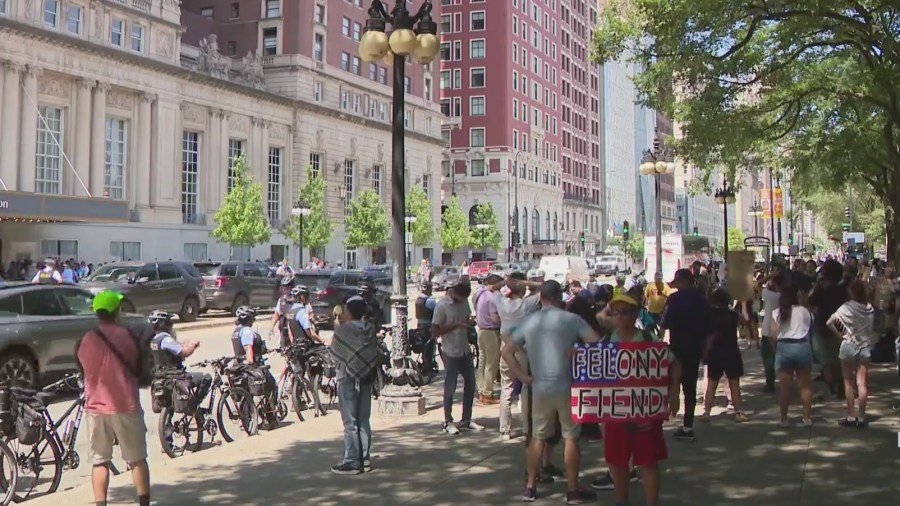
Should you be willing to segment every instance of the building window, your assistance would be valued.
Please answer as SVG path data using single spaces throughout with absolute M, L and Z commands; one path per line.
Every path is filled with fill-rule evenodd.
M 274 224 L 281 220 L 281 204 L 282 184 L 281 178 L 282 170 L 282 149 L 277 147 L 270 147 L 268 158 L 268 200 L 267 204 L 268 216 L 270 224 Z
M 485 97 L 470 97 L 470 109 L 469 114 L 472 116 L 485 116 Z
M 124 20 L 113 19 L 111 22 L 111 31 L 110 40 L 111 44 L 120 47 L 122 47 L 124 43 Z
M 486 175 L 485 166 L 485 161 L 482 159 L 474 159 L 470 161 L 470 175 L 478 177 Z
M 440 87 L 442 90 L 447 89 L 451 89 L 452 84 L 451 83 L 451 73 L 448 69 L 440 72 Z
M 238 2 L 234 2 L 231 4 L 230 15 L 230 19 L 238 19 L 240 16 L 240 5 Z
M 387 72 L 386 68 L 382 67 L 380 67 L 380 69 L 379 80 L 381 84 L 386 85 L 387 83 Z
M 344 254 L 345 263 L 345 267 L 349 269 L 355 269 L 357 265 L 357 249 L 345 249 Z
M 200 11 L 201 16 L 207 19 L 212 19 L 214 16 L 214 8 L 212 7 L 203 7 Z
M 440 102 L 440 106 L 442 114 L 449 117 L 451 115 L 450 100 L 451 99 L 442 99 Z
M 121 241 L 110 241 L 109 246 L 109 260 L 113 262 L 132 261 L 141 260 L 141 242 Z
M 470 72 L 470 87 L 485 87 L 485 68 L 473 68 Z
M 372 171 L 372 177 L 373 189 L 377 195 L 382 196 L 383 172 L 383 166 L 379 165 L 374 165 Z
M 343 17 L 342 20 L 342 35 L 346 37 L 351 37 L 351 21 L 348 17 Z
M 440 44 L 440 60 L 445 61 L 451 61 L 451 42 L 445 42 Z
M 348 91 L 343 91 L 341 95 L 341 104 L 340 106 L 342 110 L 348 110 L 350 109 L 350 105 L 351 93 Z
M 430 198 L 431 180 L 431 174 L 423 174 L 422 179 L 422 188 L 427 198 Z
M 63 258 L 67 259 L 72 258 L 78 260 L 78 240 L 41 240 L 41 257 L 44 258 L 48 257 L 53 258 Z M 0 7 L 2 7 L 2 0 L 0 0 Z
M 276 18 L 281 16 L 280 9 L 280 0 L 266 0 L 266 18 Z
M 442 173 L 442 177 L 447 178 L 451 177 L 451 164 L 449 160 L 442 160 L 441 165 Z
M 374 63 L 370 63 L 369 66 L 369 70 L 368 75 L 370 80 L 376 81 L 377 79 L 377 73 L 378 67 Z
M 263 30 L 263 55 L 276 55 L 278 51 L 278 33 L 277 28 L 267 28 Z
M 76 34 L 81 34 L 82 20 L 82 16 L 83 10 L 81 6 L 75 5 L 69 5 L 67 9 L 67 28 L 69 33 Z M 4 12 L 4 8 L 0 6 L 0 12 Z
M 324 35 L 317 33 L 314 36 L 314 59 L 321 62 L 324 60 Z
M 321 173 L 322 155 L 318 153 L 310 153 L 309 160 L 310 174 L 312 178 L 319 178 Z
M 228 158 L 227 189 L 229 193 L 233 186 L 234 180 L 234 168 L 236 159 L 244 153 L 244 141 L 235 139 L 229 139 L 228 152 Z
M 125 155 L 126 151 L 125 142 L 125 121 L 120 119 L 108 118 L 106 122 L 105 156 L 104 195 L 114 199 L 124 200 Z
M 350 210 L 350 204 L 354 197 L 355 167 L 355 161 L 348 159 L 346 159 L 344 163 L 344 187 L 345 191 L 344 208 L 344 215 L 347 216 Z
M 37 140 L 35 187 L 36 193 L 46 193 L 57 194 L 61 193 L 62 136 L 63 112 L 61 108 L 45 107 L 40 107 L 37 128 L 38 135 Z
M 447 34 L 452 33 L 451 22 L 451 15 L 446 14 L 441 16 L 440 31 L 441 34 Z
M 386 104 L 383 102 L 379 102 L 378 106 L 379 114 L 379 118 L 382 122 L 386 120 Z
M 470 147 L 484 147 L 485 143 L 485 128 L 472 128 L 470 131 Z
M 411 92 L 411 78 L 409 77 L 404 77 L 404 92 L 408 94 L 412 93 Z
M 325 9 L 324 5 L 316 4 L 314 12 L 314 18 L 316 22 L 320 24 L 324 24 L 325 18 Z
M 237 53 L 237 42 L 235 41 L 228 41 L 226 44 L 226 54 L 230 56 L 235 56 Z
M 315 82 L 314 85 L 314 100 L 317 102 L 322 102 L 323 98 L 323 86 L 322 82 Z
M 352 38 L 356 41 L 360 41 L 362 32 L 362 27 L 360 23 L 354 21 L 353 25 Z
M 354 94 L 353 97 L 353 112 L 357 114 L 360 112 L 361 100 L 362 96 L 358 94 Z
M 405 108 L 404 113 L 404 125 L 405 129 L 410 127 L 411 117 L 412 115 L 410 110 Z
M 485 11 L 478 11 L 470 13 L 470 31 L 480 31 L 485 30 Z
M 470 59 L 481 59 L 485 58 L 485 39 L 479 39 L 477 40 L 472 40 L 470 43 Z
M 377 108 L 378 101 L 369 97 L 368 96 L 369 105 L 368 114 L 367 112 L 368 117 L 373 118 L 377 117 L 376 116 Z
M 353 56 L 351 60 L 351 72 L 356 75 L 361 75 L 361 61 L 359 57 L 357 56 Z
M 136 52 L 143 52 L 144 30 L 143 26 L 136 25 L 132 25 L 131 36 L 131 49 Z
M 43 19 L 45 25 L 54 28 L 58 27 L 59 9 L 59 0 L 44 0 L 43 7 Z
M 181 204 L 183 223 L 188 224 L 194 224 L 198 222 L 199 208 L 199 132 L 183 131 L 182 153 Z M 205 255 L 201 260 L 206 260 Z
M 350 54 L 346 52 L 342 52 L 341 55 L 341 69 L 345 71 L 349 71 L 350 67 Z
M 453 86 L 452 84 L 453 89 L 461 89 L 461 69 L 454 69 L 453 72 Z
M 208 245 L 205 243 L 184 243 L 184 258 L 189 261 L 199 262 L 208 260 Z

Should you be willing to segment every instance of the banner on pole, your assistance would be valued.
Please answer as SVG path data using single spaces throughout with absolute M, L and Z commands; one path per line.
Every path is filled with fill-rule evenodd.
M 779 220 L 784 217 L 784 205 L 782 188 L 776 187 L 774 190 L 774 209 L 775 219 Z
M 760 190 L 760 206 L 763 214 L 762 215 L 763 220 L 770 220 L 772 216 L 772 206 L 770 189 L 764 188 Z
M 668 413 L 668 380 L 669 358 L 667 344 L 659 342 L 602 343 L 578 344 L 572 363 L 572 383 L 571 396 L 572 418 L 577 423 L 598 423 L 617 422 L 640 423 L 665 419 Z

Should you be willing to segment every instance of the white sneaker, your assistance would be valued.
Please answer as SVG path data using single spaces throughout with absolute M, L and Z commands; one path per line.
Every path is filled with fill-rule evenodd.
M 484 431 L 485 427 L 473 421 L 465 421 L 459 423 L 459 429 L 463 430 L 478 431 Z
M 456 435 L 460 434 L 459 428 L 452 422 L 444 422 L 442 429 L 443 432 L 450 435 Z
M 500 440 L 503 442 L 509 441 L 511 440 L 511 436 L 509 432 L 502 432 L 500 435 Z

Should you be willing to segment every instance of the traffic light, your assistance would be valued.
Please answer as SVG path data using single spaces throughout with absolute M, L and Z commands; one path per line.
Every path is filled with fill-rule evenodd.
M 788 244 L 789 246 L 793 246 L 794 244 L 794 237 L 792 233 L 790 233 L 788 239 Z
M 517 244 L 516 245 L 520 244 L 520 235 L 518 231 L 514 232 L 513 233 L 513 244 Z
M 582 232 L 580 232 L 580 242 L 583 247 L 585 243 L 585 234 L 582 230 Z
M 623 240 L 627 242 L 630 238 L 630 231 L 629 222 L 630 221 L 626 220 L 623 223 Z
M 848 222 L 850 220 L 851 216 L 851 210 L 849 206 L 846 206 L 844 210 L 844 215 Z
M 694 237 L 698 237 L 699 235 L 699 231 L 697 226 L 695 226 L 694 225 L 692 234 Z

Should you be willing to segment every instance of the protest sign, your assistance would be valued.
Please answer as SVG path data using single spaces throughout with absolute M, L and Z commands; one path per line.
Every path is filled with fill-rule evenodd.
M 578 423 L 597 423 L 618 422 L 641 423 L 666 418 L 668 410 L 668 375 L 669 361 L 667 344 L 657 342 L 614 343 L 603 342 L 591 344 L 578 344 L 572 362 L 572 384 L 571 395 L 572 419 Z

